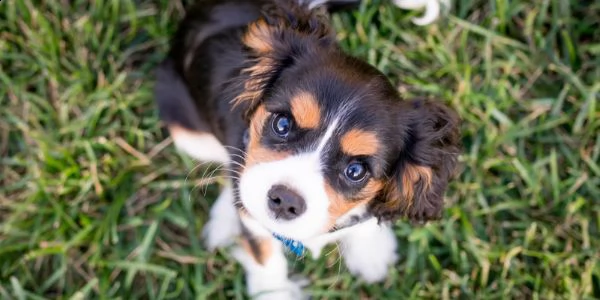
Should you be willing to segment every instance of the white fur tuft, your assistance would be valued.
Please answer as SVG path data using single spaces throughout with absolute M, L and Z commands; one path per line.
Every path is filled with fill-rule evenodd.
M 351 273 L 360 277 L 368 283 L 373 283 L 383 281 L 386 277 L 390 267 L 397 261 L 397 253 L 396 255 L 397 243 L 396 238 L 391 228 L 387 225 L 378 225 L 375 219 L 374 222 L 367 222 L 363 225 L 355 229 L 352 233 L 345 236 L 341 239 L 341 251 L 345 264 Z
M 225 163 L 229 162 L 229 155 L 227 151 L 214 135 L 207 133 L 194 132 L 178 126 L 170 126 L 169 130 L 175 146 L 178 150 L 185 153 L 195 159 L 206 162 L 214 162 Z
M 302 291 L 301 284 L 288 279 L 288 271 L 287 262 L 280 245 L 277 241 L 273 240 L 273 250 L 270 257 L 262 265 L 256 262 L 252 256 L 245 250 L 241 247 L 237 247 L 232 250 L 232 254 L 237 261 L 242 265 L 246 273 L 247 294 L 253 299 L 262 300 L 274 300 L 287 299 L 291 300 L 302 299 L 306 299 Z
M 234 196 L 232 187 L 227 184 L 211 208 L 209 222 L 203 227 L 203 236 L 207 248 L 211 251 L 231 245 L 235 241 L 235 237 L 239 235 L 241 231 L 239 220 L 239 215 L 234 205 Z
M 438 19 L 442 10 L 442 6 L 446 7 L 446 8 L 450 6 L 450 0 L 393 0 L 394 4 L 399 7 L 403 9 L 416 10 L 425 8 L 425 12 L 423 16 L 415 18 L 412 20 L 414 24 L 421 26 L 429 25 Z

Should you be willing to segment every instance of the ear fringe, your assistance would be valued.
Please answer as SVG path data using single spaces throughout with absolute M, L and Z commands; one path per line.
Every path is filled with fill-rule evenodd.
M 401 190 L 403 201 L 407 203 L 406 210 L 410 210 L 414 202 L 415 190 L 415 186 L 420 183 L 422 184 L 422 189 L 421 193 L 428 193 L 431 188 L 433 177 L 431 168 L 424 166 L 420 166 L 409 164 L 404 166 L 402 173 L 402 190 Z
M 276 62 L 269 57 L 264 57 L 260 58 L 257 58 L 250 61 L 252 65 L 240 71 L 242 76 L 246 75 L 247 79 L 245 80 L 243 92 L 241 93 L 232 100 L 232 104 L 234 108 L 239 106 L 244 103 L 248 104 L 250 108 L 254 107 L 262 98 L 269 84 L 271 75 L 278 67 Z M 252 113 L 249 110 L 247 114 Z
M 399 128 L 404 128 L 404 132 L 398 133 L 404 138 L 404 144 L 400 147 L 393 177 L 388 183 L 378 202 L 374 201 L 371 208 L 373 214 L 386 221 L 392 221 L 404 216 L 413 221 L 425 221 L 439 219 L 443 210 L 444 202 L 444 194 L 450 181 L 455 175 L 460 146 L 459 119 L 455 112 L 443 104 L 429 101 L 418 101 L 416 102 L 402 102 L 398 116 Z
M 249 108 L 246 114 L 246 119 L 251 113 L 253 108 L 263 97 L 283 69 L 294 62 L 292 61 L 299 56 L 315 51 L 319 47 L 335 45 L 335 37 L 329 23 L 324 19 L 325 15 L 316 10 L 307 8 L 314 1 L 302 1 L 298 2 L 277 0 L 263 6 L 262 18 L 250 24 L 242 39 L 248 55 L 247 66 L 241 72 L 244 84 L 244 91 L 232 100 L 232 105 L 236 107 L 246 103 Z

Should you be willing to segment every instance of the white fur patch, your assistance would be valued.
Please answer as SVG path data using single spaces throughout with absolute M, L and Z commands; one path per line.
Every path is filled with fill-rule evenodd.
M 198 160 L 208 162 L 228 163 L 230 159 L 227 151 L 213 134 L 194 132 L 178 126 L 170 126 L 169 128 L 170 134 L 177 149 Z
M 308 3 L 309 10 L 310 9 L 314 9 L 318 7 L 323 5 L 329 1 L 327 0 L 299 0 L 299 1 L 301 4 Z
M 345 264 L 351 273 L 360 277 L 368 283 L 383 281 L 386 277 L 390 267 L 397 261 L 397 241 L 393 231 L 389 226 L 384 224 L 378 225 L 376 220 L 374 219 L 357 226 L 350 234 L 345 235 L 341 240 L 341 251 Z
M 439 18 L 442 9 L 441 4 L 448 8 L 450 4 L 450 0 L 393 0 L 394 4 L 400 8 L 414 10 L 421 9 L 425 8 L 425 12 L 422 17 L 414 18 L 412 20 L 414 24 L 421 26 L 429 25 Z
M 232 254 L 237 261 L 242 265 L 246 273 L 246 279 L 247 293 L 252 299 L 267 300 L 279 300 L 288 299 L 292 300 L 299 299 L 305 299 L 301 287 L 301 283 L 292 281 L 288 277 L 288 269 L 287 262 L 280 244 L 273 239 L 273 245 L 274 249 L 268 259 L 262 265 L 256 262 L 252 255 L 240 247 L 233 248 Z
M 339 240 L 345 236 L 350 235 L 357 230 L 362 226 L 370 226 L 366 223 L 378 221 L 374 218 L 365 220 L 358 224 L 338 230 L 333 232 L 320 235 L 316 237 L 310 239 L 304 242 L 304 246 L 312 253 L 315 258 L 319 256 L 323 248 L 327 245 L 335 242 Z M 355 207 L 338 219 L 338 225 L 343 224 L 349 220 L 352 216 L 356 216 L 364 214 L 366 210 L 366 205 Z
M 246 168 L 240 179 L 240 197 L 244 206 L 252 217 L 269 230 L 291 239 L 303 241 L 322 233 L 326 230 L 329 222 L 329 200 L 325 189 L 324 178 L 322 174 L 322 167 L 320 159 L 321 153 L 337 127 L 337 118 L 328 128 L 320 140 L 314 152 L 299 154 L 277 161 L 262 163 Z M 306 204 L 306 212 L 294 219 L 289 221 L 276 219 L 268 207 L 268 193 L 272 186 L 280 184 L 285 185 L 301 194 Z
M 414 24 L 421 26 L 429 25 L 439 18 L 442 9 L 441 4 L 445 7 L 450 7 L 450 0 L 392 0 L 395 5 L 403 9 L 414 10 L 425 9 L 425 12 L 423 16 L 415 18 L 412 20 Z M 299 0 L 300 3 L 309 3 L 309 8 L 314 9 L 327 3 L 331 0 Z
M 251 217 L 245 215 L 241 215 L 241 219 L 245 227 L 251 232 L 252 232 L 253 236 L 265 238 L 266 237 L 272 238 L 273 237 L 272 232 L 269 231 L 263 226 L 255 219 Z
M 234 205 L 234 196 L 232 186 L 226 185 L 211 208 L 209 222 L 203 227 L 203 237 L 205 240 L 206 247 L 211 251 L 231 245 L 235 241 L 235 237 L 239 235 L 241 231 L 239 220 L 239 215 Z

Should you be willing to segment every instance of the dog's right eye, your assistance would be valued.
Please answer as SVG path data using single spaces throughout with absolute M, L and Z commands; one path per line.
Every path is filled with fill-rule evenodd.
M 367 174 L 367 168 L 363 163 L 359 162 L 353 162 L 348 165 L 347 166 L 344 172 L 346 177 L 350 180 L 354 182 L 359 182 L 363 180 L 366 176 Z
M 275 133 L 279 136 L 284 138 L 288 135 L 292 127 L 293 123 L 291 118 L 284 114 L 275 114 L 272 123 L 272 128 Z

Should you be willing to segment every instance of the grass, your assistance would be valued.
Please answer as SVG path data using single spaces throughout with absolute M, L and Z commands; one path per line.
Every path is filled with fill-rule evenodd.
M 401 222 L 396 227 L 402 258 L 382 285 L 367 285 L 351 277 L 338 260 L 337 252 L 315 260 L 289 261 L 296 273 L 304 274 L 314 281 L 308 290 L 316 299 L 600 299 L 600 81 L 600 4 L 596 1 L 556 0 L 455 0 L 451 15 L 432 26 L 418 28 L 409 22 L 416 13 L 395 9 L 389 1 L 365 0 L 360 11 L 335 15 L 334 22 L 344 48 L 365 59 L 390 76 L 405 98 L 424 96 L 437 98 L 455 107 L 461 115 L 464 149 L 460 176 L 447 193 L 447 208 L 442 221 L 418 228 Z M 192 160 L 176 153 L 159 123 L 152 97 L 152 70 L 167 50 L 168 40 L 183 12 L 181 1 L 155 0 L 42 1 L 6 0 L 0 2 L 0 299 L 240 299 L 244 297 L 243 271 L 226 252 L 208 253 L 198 237 L 218 189 L 218 179 L 212 180 Z

